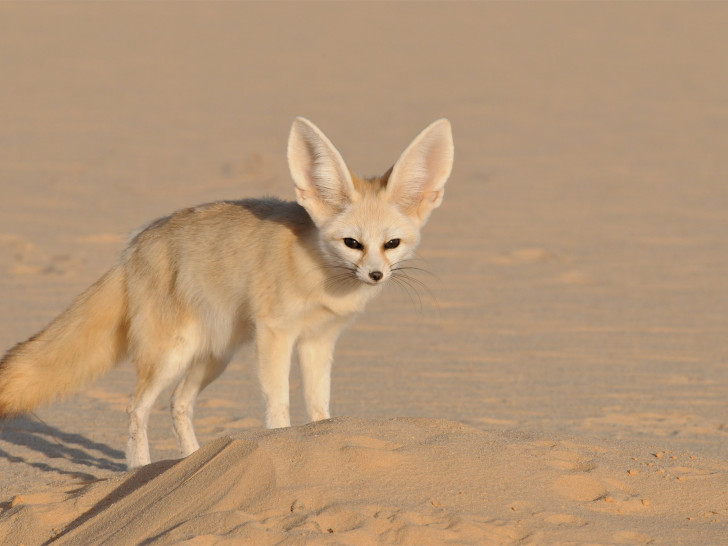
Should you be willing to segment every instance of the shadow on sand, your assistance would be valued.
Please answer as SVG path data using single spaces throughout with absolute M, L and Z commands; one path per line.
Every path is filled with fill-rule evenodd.
M 0 440 L 18 446 L 22 446 L 42 454 L 51 459 L 63 458 L 77 465 L 97 469 L 117 471 L 123 471 L 126 467 L 124 463 L 125 454 L 121 451 L 91 440 L 79 434 L 65 432 L 55 427 L 28 416 L 22 416 L 11 420 L 0 422 Z M 95 475 L 59 468 L 47 462 L 28 461 L 22 457 L 13 455 L 0 447 L 0 456 L 13 463 L 23 463 L 44 471 L 90 479 L 94 479 Z

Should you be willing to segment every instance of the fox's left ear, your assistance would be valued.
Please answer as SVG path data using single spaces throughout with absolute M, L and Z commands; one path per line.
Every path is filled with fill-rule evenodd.
M 441 204 L 444 194 L 444 186 L 451 172 L 454 158 L 454 147 L 450 122 L 443 118 L 431 124 L 417 136 L 402 154 L 393 167 L 387 183 L 386 191 L 387 197 L 403 211 L 421 225 L 426 222 L 432 210 Z

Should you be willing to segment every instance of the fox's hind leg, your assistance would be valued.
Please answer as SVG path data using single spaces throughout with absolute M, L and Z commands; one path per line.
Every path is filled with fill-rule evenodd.
M 131 469 L 150 463 L 150 458 L 147 431 L 148 420 L 153 404 L 163 390 L 176 382 L 179 378 L 189 367 L 195 355 L 195 346 L 191 341 L 181 336 L 176 336 L 174 348 L 163 353 L 157 358 L 151 358 L 147 355 L 137 359 L 138 380 L 135 394 L 130 403 L 128 411 L 130 417 L 129 424 L 129 436 L 127 444 L 127 466 Z
M 181 370 L 176 375 L 163 374 L 155 374 L 145 381 L 139 381 L 135 394 L 128 408 L 129 418 L 129 434 L 126 453 L 128 469 L 133 469 L 150 463 L 150 455 L 148 442 L 147 427 L 149 417 L 152 407 L 162 390 L 173 384 L 180 374 Z
M 200 448 L 195 435 L 192 419 L 194 404 L 199 393 L 222 373 L 230 361 L 230 355 L 220 358 L 211 356 L 210 358 L 197 360 L 190 366 L 184 378 L 172 393 L 171 408 L 173 424 L 179 443 L 181 453 L 184 458 Z

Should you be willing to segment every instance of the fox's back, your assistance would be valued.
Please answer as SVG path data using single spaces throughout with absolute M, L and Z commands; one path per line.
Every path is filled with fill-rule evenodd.
M 214 202 L 178 211 L 169 216 L 155 220 L 132 238 L 124 255 L 130 298 L 149 298 L 173 296 L 189 303 L 207 303 L 215 306 L 246 305 L 252 293 L 270 288 L 261 286 L 261 282 L 276 283 L 286 282 L 286 276 L 291 274 L 289 259 L 294 246 L 310 245 L 315 252 L 315 227 L 306 211 L 297 203 L 268 198 Z
M 152 221 L 132 236 L 129 247 L 138 247 L 160 237 L 170 240 L 193 235 L 206 239 L 224 233 L 228 236 L 237 235 L 243 237 L 247 234 L 263 229 L 284 230 L 295 234 L 314 229 L 314 225 L 305 209 L 294 202 L 270 198 L 217 201 L 179 210 L 168 216 Z M 202 243 L 200 239 L 193 243 Z M 222 238 L 228 243 L 229 238 Z

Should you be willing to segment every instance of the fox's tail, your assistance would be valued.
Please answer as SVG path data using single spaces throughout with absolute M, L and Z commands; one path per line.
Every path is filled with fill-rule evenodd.
M 107 372 L 126 355 L 127 341 L 127 302 L 123 267 L 119 265 L 107 273 L 78 297 L 66 310 L 43 330 L 26 341 L 15 345 L 0 361 L 0 417 L 8 417 L 27 412 L 75 389 Z

